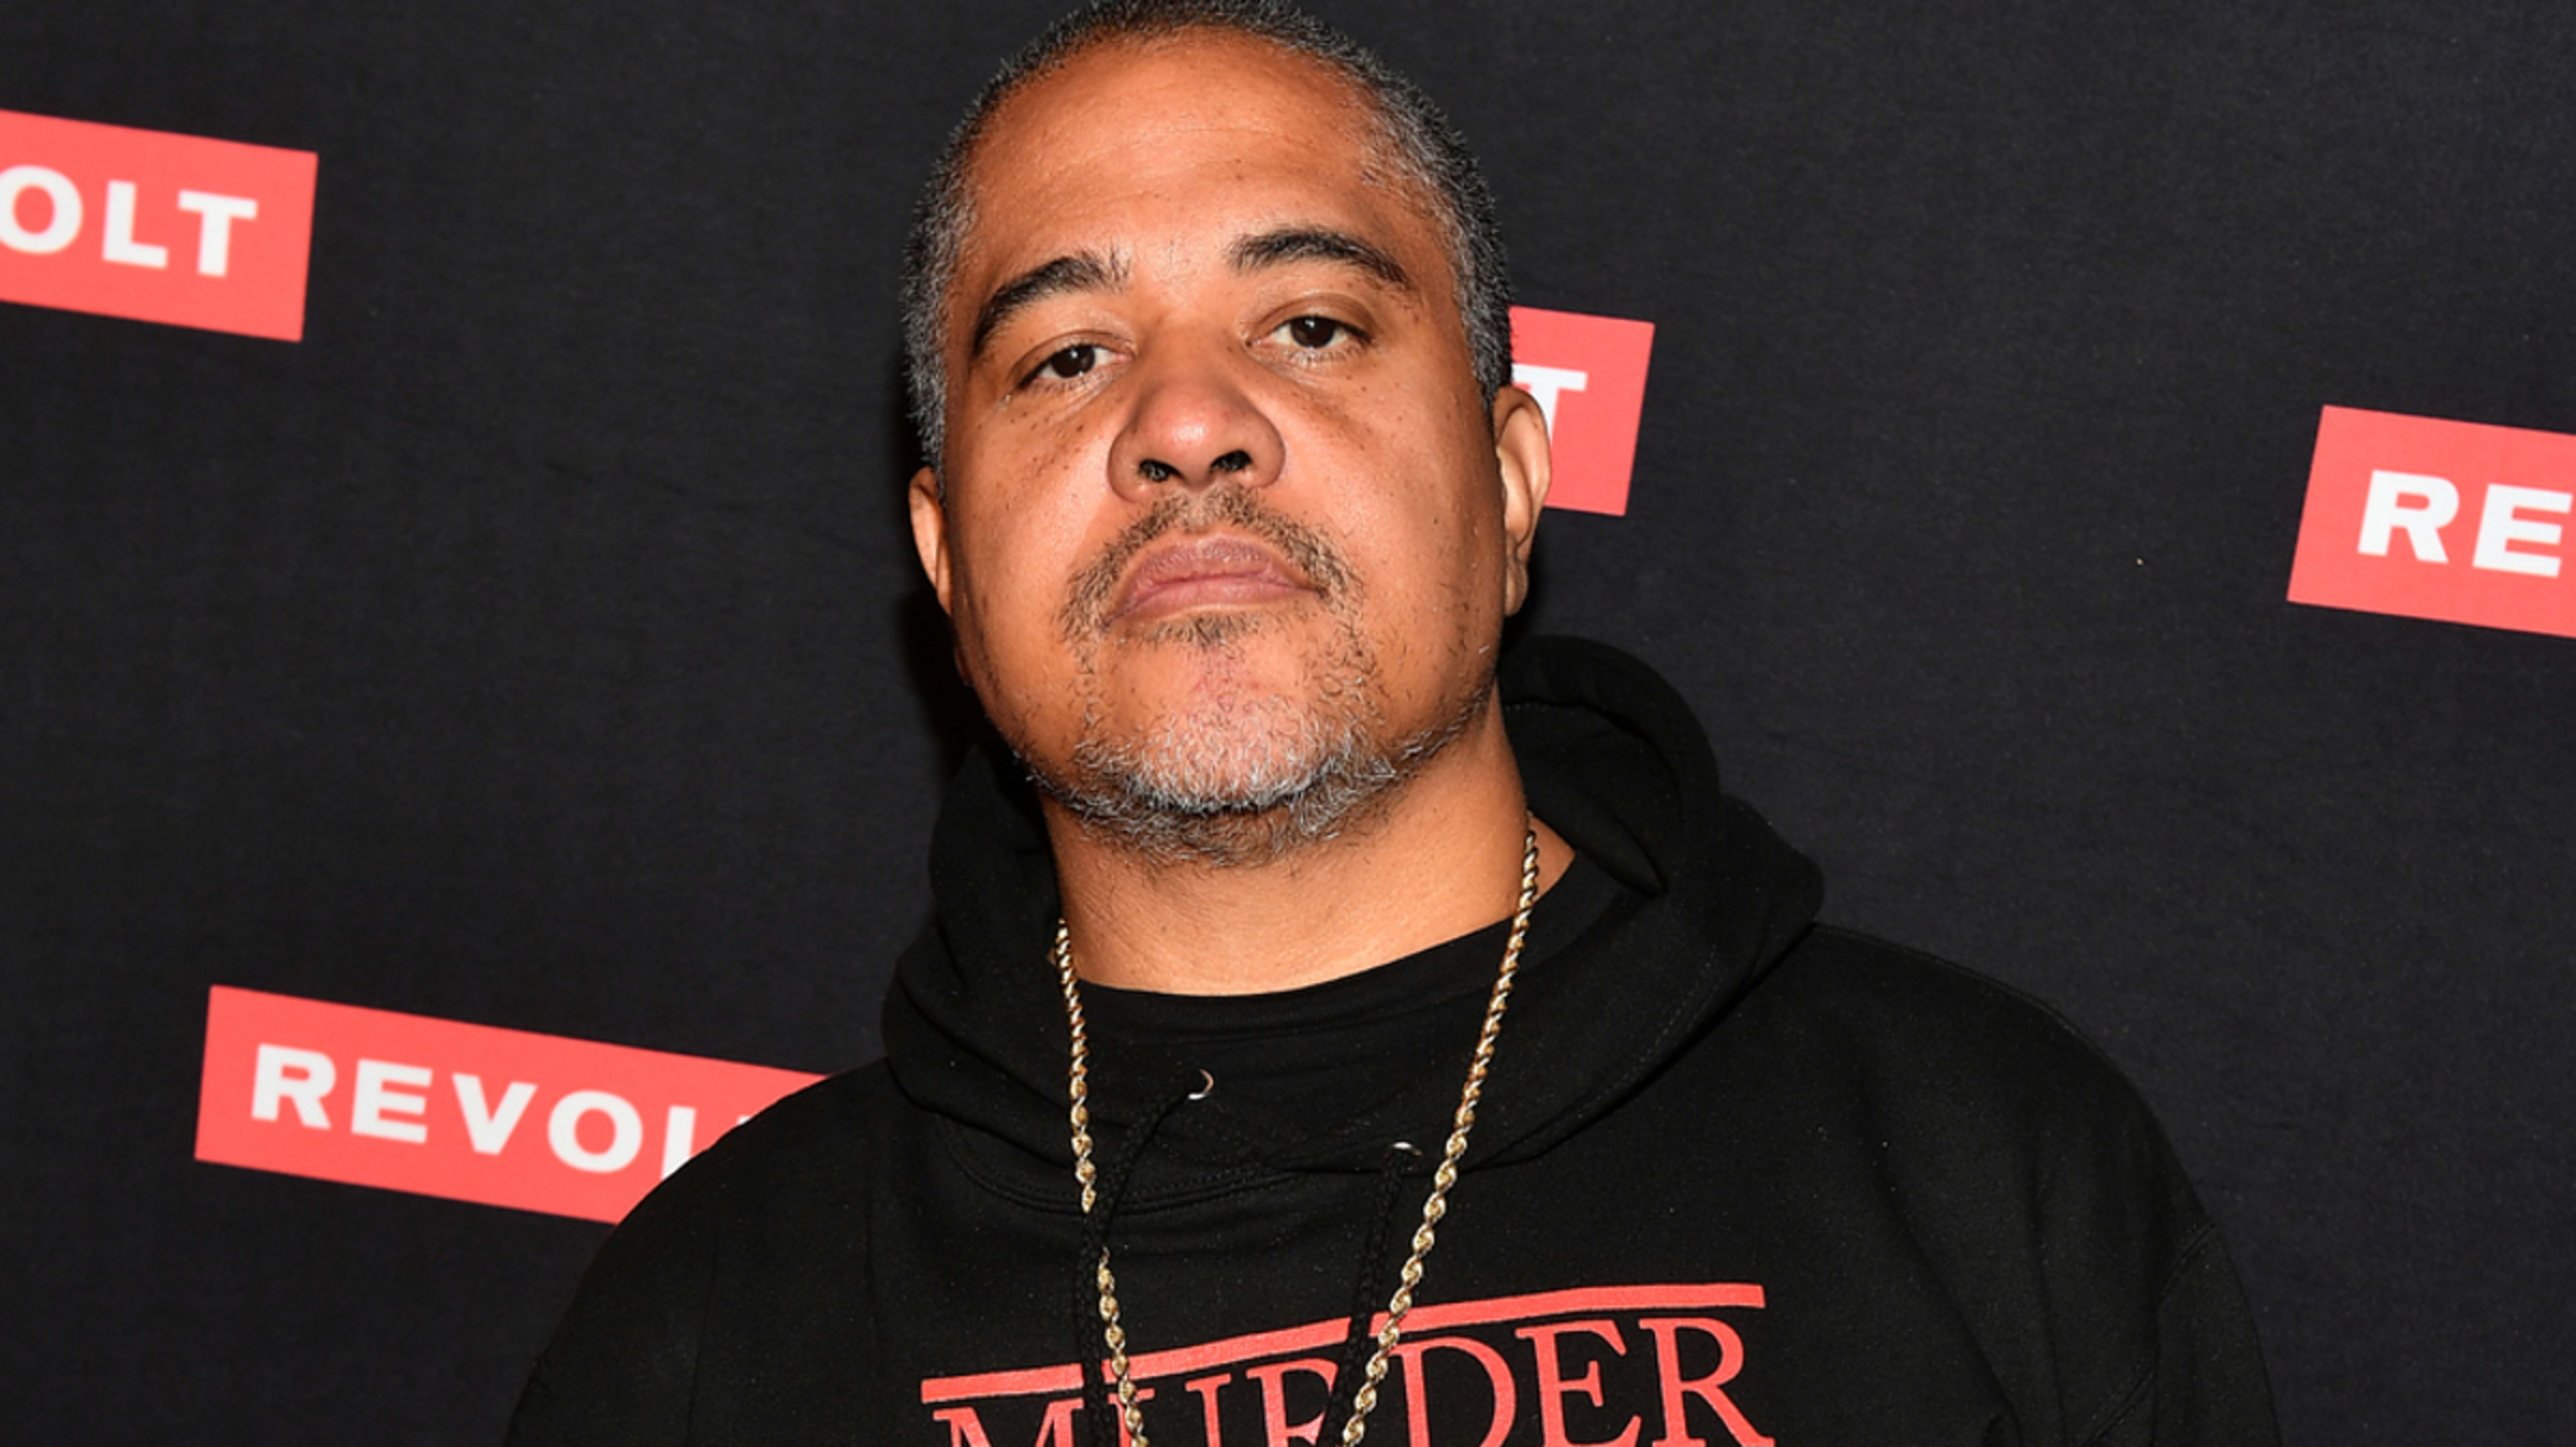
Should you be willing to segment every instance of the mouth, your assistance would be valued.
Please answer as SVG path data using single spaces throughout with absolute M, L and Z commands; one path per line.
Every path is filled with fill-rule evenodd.
M 1307 576 L 1266 544 L 1231 533 L 1172 538 L 1137 555 L 1111 599 L 1104 622 L 1112 626 L 1127 622 L 1151 622 L 1195 610 L 1259 607 L 1303 596 L 1320 596 L 1320 590 Z

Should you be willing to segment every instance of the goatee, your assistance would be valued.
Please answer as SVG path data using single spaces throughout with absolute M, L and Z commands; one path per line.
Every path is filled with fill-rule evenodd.
M 1273 511 L 1240 485 L 1221 483 L 1203 492 L 1171 494 L 1119 535 L 1077 574 L 1058 622 L 1079 663 L 1085 715 L 1081 735 L 1061 768 L 1021 755 L 1035 783 L 1090 830 L 1155 862 L 1235 866 L 1270 862 L 1352 829 L 1467 726 L 1490 692 L 1490 681 L 1449 715 L 1406 735 L 1390 737 L 1381 668 L 1358 628 L 1359 582 L 1338 548 L 1325 536 Z M 1113 648 L 1182 648 L 1196 651 L 1208 672 L 1222 674 L 1242 664 L 1245 644 L 1284 621 L 1270 611 L 1191 613 L 1112 638 L 1107 613 L 1121 577 L 1136 554 L 1170 532 L 1202 532 L 1219 524 L 1261 539 L 1304 575 L 1335 625 L 1328 645 L 1305 663 L 1293 694 L 1212 689 L 1137 733 L 1111 734 L 1102 690 L 1102 653 Z

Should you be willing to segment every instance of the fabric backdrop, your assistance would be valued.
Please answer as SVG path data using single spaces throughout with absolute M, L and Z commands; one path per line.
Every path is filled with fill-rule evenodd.
M 190 1145 L 212 984 L 820 1072 L 870 1059 L 889 962 L 926 915 L 923 851 L 940 781 L 972 727 L 903 526 L 894 283 L 912 188 L 972 88 L 1051 4 L 465 0 L 429 5 L 20 0 L 0 9 L 0 109 L 308 151 L 320 158 L 301 341 L 0 305 L 0 1104 L 7 1436 L 16 1441 L 457 1442 L 492 1440 L 603 1225 L 198 1162 Z M 1732 784 L 1825 867 L 1829 917 L 1952 956 L 2047 998 L 2110 1052 L 2153 1101 L 2235 1249 L 2294 1444 L 2568 1440 L 2576 1434 L 2576 888 L 2576 639 L 2290 604 L 2285 589 L 2324 406 L 2576 433 L 2576 9 L 2516 0 L 2202 0 L 2090 6 L 1611 2 L 1320 6 L 1426 84 L 1478 146 L 1502 203 L 1521 301 L 1656 328 L 1626 515 L 1551 513 L 1529 626 L 1615 641 L 1662 667 L 1701 710 Z

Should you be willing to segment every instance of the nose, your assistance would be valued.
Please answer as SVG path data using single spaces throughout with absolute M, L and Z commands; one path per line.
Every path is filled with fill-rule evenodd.
M 1131 412 L 1110 453 L 1110 484 L 1123 496 L 1137 501 L 1174 487 L 1203 488 L 1221 479 L 1256 488 L 1275 479 L 1284 460 L 1284 441 L 1233 359 L 1215 345 L 1192 347 L 1174 341 L 1159 357 L 1139 358 L 1131 375 L 1135 388 Z

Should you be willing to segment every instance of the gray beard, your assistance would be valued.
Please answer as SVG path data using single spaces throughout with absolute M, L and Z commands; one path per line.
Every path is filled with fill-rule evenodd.
M 1035 783 L 1094 834 L 1157 863 L 1188 862 L 1224 866 L 1264 863 L 1341 835 L 1359 823 L 1466 729 L 1491 694 L 1491 675 L 1451 715 L 1408 736 L 1389 737 L 1380 667 L 1355 625 L 1360 586 L 1329 539 L 1271 512 L 1246 490 L 1228 481 L 1202 494 L 1173 493 L 1127 530 L 1079 575 L 1058 621 L 1062 636 L 1080 661 L 1086 716 L 1081 736 L 1062 768 L 1048 769 L 1021 755 Z M 1140 735 L 1112 739 L 1104 733 L 1097 671 L 1108 628 L 1105 612 L 1122 571 L 1136 553 L 1169 531 L 1224 521 L 1266 539 L 1306 575 L 1340 625 L 1324 656 L 1309 662 L 1299 697 L 1208 704 L 1161 718 Z M 1245 638 L 1272 625 L 1266 615 L 1222 612 L 1175 618 L 1131 640 L 1132 646 L 1197 649 L 1221 666 Z
M 1059 777 L 1032 770 L 1032 778 L 1089 830 L 1153 862 L 1236 866 L 1267 863 L 1342 835 L 1379 807 L 1469 725 L 1490 692 L 1490 683 L 1451 715 L 1407 737 L 1387 739 L 1375 659 L 1353 634 L 1345 633 L 1327 666 L 1313 670 L 1305 697 L 1216 707 L 1167 717 L 1142 736 L 1112 740 L 1087 729 Z M 1224 652 L 1265 621 L 1242 614 L 1182 620 L 1159 642 Z

